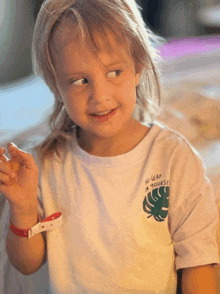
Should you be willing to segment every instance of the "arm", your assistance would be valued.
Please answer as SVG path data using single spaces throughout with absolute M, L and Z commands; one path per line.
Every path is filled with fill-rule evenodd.
M 31 155 L 17 148 L 17 146 L 8 144 L 8 150 L 11 157 L 10 161 L 4 154 L 5 152 L 5 148 L 0 148 L 0 192 L 8 201 L 10 205 L 10 219 L 17 228 L 24 229 L 28 229 L 35 225 L 38 221 L 37 188 L 38 190 L 38 169 L 34 159 Z M 46 242 L 44 239 L 42 234 L 38 234 L 29 239 L 25 237 L 20 237 L 14 234 L 9 228 L 7 233 L 6 242 L 6 251 L 10 261 L 22 274 L 28 275 L 37 271 L 46 260 Z M 13 171 L 15 177 L 11 177 Z
M 11 262 L 21 273 L 25 275 L 29 275 L 37 271 L 41 267 L 45 260 L 46 252 L 46 245 L 42 233 L 40 233 L 32 237 L 33 238 L 20 237 L 16 235 L 8 229 L 6 241 L 6 249 L 8 257 Z M 33 226 L 37 223 L 37 209 L 34 209 L 34 211 L 28 214 L 26 213 L 19 213 L 11 209 L 10 218 L 13 224 L 17 227 L 23 229 L 29 228 Z
M 204 265 L 206 266 L 201 266 L 189 268 L 182 269 L 182 293 L 185 294 L 216 294 L 216 285 L 215 276 L 214 265 Z

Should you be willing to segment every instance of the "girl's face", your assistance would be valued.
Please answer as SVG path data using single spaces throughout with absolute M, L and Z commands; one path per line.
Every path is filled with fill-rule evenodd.
M 98 54 L 99 59 L 95 56 L 87 45 L 83 45 L 79 37 L 67 45 L 58 53 L 54 57 L 54 61 L 56 73 L 57 86 L 67 112 L 74 123 L 79 126 L 83 135 L 84 139 L 108 139 L 112 138 L 116 139 L 126 135 L 132 135 L 131 132 L 134 121 L 132 116 L 136 103 L 136 88 L 139 83 L 140 73 L 135 73 L 135 65 L 124 44 L 117 42 L 112 33 L 107 30 L 107 36 L 111 46 L 107 45 L 102 36 L 97 33 L 94 36 L 100 50 Z

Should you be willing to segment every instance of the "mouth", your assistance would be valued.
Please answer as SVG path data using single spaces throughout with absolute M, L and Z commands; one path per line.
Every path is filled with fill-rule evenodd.
M 98 120 L 100 122 L 104 122 L 110 119 L 115 113 L 117 109 L 117 108 L 113 109 L 107 111 L 101 112 L 97 112 L 90 115 L 91 116 Z
M 115 109 L 111 109 L 111 110 L 100 112 L 94 113 L 90 115 L 97 117 L 96 116 L 100 117 L 103 116 L 108 115 Z

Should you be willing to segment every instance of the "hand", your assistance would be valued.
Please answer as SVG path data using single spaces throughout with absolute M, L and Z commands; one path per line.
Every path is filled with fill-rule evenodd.
M 11 158 L 9 159 L 4 155 L 5 149 L 0 146 L 0 192 L 9 202 L 11 207 L 19 211 L 29 211 L 33 208 L 37 207 L 38 178 L 38 169 L 34 159 L 30 154 L 23 151 L 19 149 L 16 145 L 12 144 L 8 144 L 7 147 Z M 10 175 L 15 172 L 15 176 L 13 179 Z

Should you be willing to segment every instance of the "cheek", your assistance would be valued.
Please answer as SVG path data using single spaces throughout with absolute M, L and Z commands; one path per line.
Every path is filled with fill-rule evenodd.
M 71 94 L 70 96 L 65 96 L 64 102 L 64 106 L 67 112 L 71 119 L 77 123 L 79 121 L 83 118 L 84 120 L 84 116 L 86 111 L 86 107 L 83 102 L 83 99 L 81 99 L 78 97 L 73 98 Z
M 75 108 L 76 110 L 76 106 L 73 99 L 71 99 L 66 93 L 64 94 L 63 92 L 59 92 L 61 93 L 61 97 L 65 108 L 69 115 L 74 111 Z
M 84 108 L 82 104 L 83 99 L 80 99 L 79 95 L 76 95 L 70 88 L 68 89 L 64 87 L 59 85 L 58 88 L 59 92 L 65 108 L 70 118 L 73 120 L 73 119 L 78 117 Z
M 76 101 L 75 102 L 72 98 L 71 100 L 67 100 L 65 104 L 65 106 L 68 112 L 73 114 L 76 115 L 77 115 L 77 114 L 80 110 L 81 108 L 78 102 L 77 104 Z

